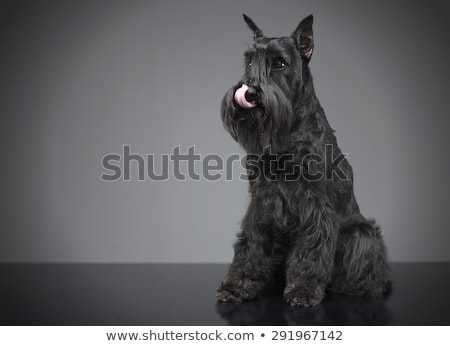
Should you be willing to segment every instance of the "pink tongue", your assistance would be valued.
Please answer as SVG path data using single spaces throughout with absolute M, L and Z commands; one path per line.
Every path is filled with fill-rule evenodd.
M 238 89 L 235 91 L 234 98 L 235 102 L 240 106 L 247 109 L 255 107 L 255 104 L 251 103 L 246 100 L 245 96 L 249 88 L 246 84 L 242 84 L 242 86 Z

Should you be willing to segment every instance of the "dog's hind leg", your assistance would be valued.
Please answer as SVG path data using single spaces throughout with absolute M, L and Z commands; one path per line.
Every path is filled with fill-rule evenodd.
M 389 291 L 390 287 L 389 272 L 389 268 L 387 258 L 387 252 L 379 229 L 373 220 L 367 220 L 360 215 L 358 215 L 348 220 L 341 228 L 339 232 L 337 246 L 335 256 L 335 263 L 333 276 L 329 289 L 333 292 L 355 295 L 381 296 Z

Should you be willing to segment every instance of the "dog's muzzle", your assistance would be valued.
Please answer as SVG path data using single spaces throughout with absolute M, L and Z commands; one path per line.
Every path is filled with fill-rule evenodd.
M 246 84 L 242 84 L 241 87 L 236 90 L 234 95 L 234 99 L 237 104 L 241 107 L 247 109 L 248 109 L 252 108 L 256 106 L 257 95 L 257 91 L 254 87 L 250 87 Z

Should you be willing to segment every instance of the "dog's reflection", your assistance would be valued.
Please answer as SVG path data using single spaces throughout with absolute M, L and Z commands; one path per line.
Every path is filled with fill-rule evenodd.
M 240 304 L 228 303 L 217 303 L 216 308 L 219 315 L 228 321 L 228 325 L 346 325 L 390 325 L 391 319 L 389 311 L 386 306 L 386 300 L 389 298 L 379 298 L 357 297 L 333 294 L 328 294 L 321 304 L 316 306 L 307 308 L 293 307 L 289 305 L 283 300 L 281 295 L 273 293 L 265 295 L 256 300 L 245 302 Z

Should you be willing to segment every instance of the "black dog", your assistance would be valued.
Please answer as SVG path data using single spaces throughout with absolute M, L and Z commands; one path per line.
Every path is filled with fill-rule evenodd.
M 235 255 L 226 279 L 217 291 L 217 300 L 227 302 L 237 302 L 254 299 L 271 280 L 281 277 L 284 281 L 284 299 L 292 305 L 312 306 L 320 303 L 327 291 L 356 295 L 382 296 L 390 286 L 386 249 L 379 229 L 373 220 L 367 220 L 361 214 L 353 193 L 352 169 L 337 145 L 334 133 L 315 94 L 309 66 L 314 47 L 312 26 L 313 15 L 306 17 L 290 37 L 267 38 L 250 18 L 244 14 L 245 21 L 254 34 L 254 43 L 245 53 L 246 70 L 243 79 L 226 93 L 222 103 L 221 115 L 224 126 L 249 154 L 247 162 L 251 200 L 235 245 Z

